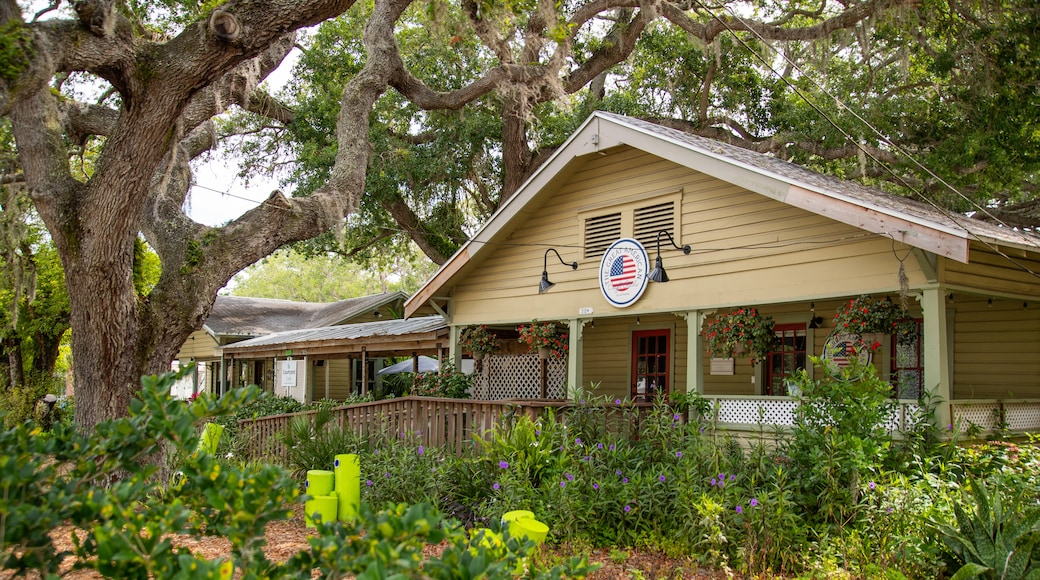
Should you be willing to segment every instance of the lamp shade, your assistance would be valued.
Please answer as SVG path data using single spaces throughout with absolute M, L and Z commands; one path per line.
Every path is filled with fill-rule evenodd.
M 668 282 L 669 279 L 663 265 L 662 258 L 658 255 L 655 260 L 655 265 L 648 275 L 648 279 L 653 282 Z
M 543 271 L 540 283 L 539 284 L 539 293 L 543 293 L 552 288 L 555 284 L 548 280 L 547 271 Z

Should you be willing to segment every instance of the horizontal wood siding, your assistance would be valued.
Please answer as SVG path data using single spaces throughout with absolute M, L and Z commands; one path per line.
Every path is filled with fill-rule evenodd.
M 351 383 L 350 364 L 350 359 L 330 359 L 324 361 L 324 366 L 317 366 L 317 361 L 312 361 L 311 381 L 312 389 L 312 400 L 318 400 L 326 398 L 325 382 L 326 378 L 326 364 L 328 368 L 329 398 L 333 400 L 344 400 L 349 396 Z
M 191 359 L 200 360 L 210 360 L 219 359 L 220 347 L 210 334 L 203 330 L 197 330 L 191 334 L 182 346 L 176 357 L 180 361 L 185 362 Z
M 1040 272 L 1040 254 L 1034 252 L 1030 253 L 1015 249 L 1005 248 L 996 248 L 1005 254 L 1003 256 L 992 247 L 975 242 L 971 246 L 969 265 L 947 260 L 944 269 L 944 282 L 952 286 L 969 286 L 992 291 L 1040 298 L 1040 278 L 1028 271 Z
M 955 295 L 953 378 L 955 399 L 988 398 L 1004 399 L 1040 397 L 1040 303 L 994 298 L 991 306 L 986 298 Z
M 550 193 L 518 215 L 494 251 L 453 288 L 453 323 L 464 324 L 525 321 L 530 319 L 561 320 L 576 316 L 579 308 L 594 307 L 596 317 L 628 315 L 649 310 L 659 311 L 796 301 L 815 295 L 842 296 L 896 289 L 898 265 L 892 241 L 770 199 L 659 158 L 632 149 L 622 148 L 608 155 L 591 157 Z M 598 284 L 599 259 L 583 259 L 581 213 L 646 206 L 659 197 L 673 196 L 682 191 L 678 243 L 692 245 L 690 256 L 664 245 L 661 255 L 671 281 L 666 284 L 650 284 L 641 300 L 626 310 L 614 308 L 603 299 Z M 537 294 L 544 253 L 548 247 L 556 248 L 567 262 L 579 261 L 576 272 L 549 257 L 548 277 L 557 285 L 545 294 Z M 926 283 L 917 263 L 911 259 L 904 262 L 912 286 Z M 647 248 L 652 265 L 656 249 Z M 623 236 L 632 234 L 623 223 Z M 906 247 L 897 245 L 902 256 Z

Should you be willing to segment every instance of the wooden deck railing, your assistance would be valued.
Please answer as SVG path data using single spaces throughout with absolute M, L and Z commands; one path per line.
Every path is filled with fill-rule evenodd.
M 428 447 L 440 447 L 457 454 L 464 453 L 471 448 L 477 438 L 520 416 L 536 419 L 549 409 L 562 416 L 577 409 L 587 408 L 562 400 L 510 400 L 488 401 L 410 396 L 401 398 L 337 407 L 332 410 L 334 422 L 362 436 L 378 436 L 384 434 L 406 434 Z M 239 421 L 239 440 L 245 447 L 242 451 L 248 458 L 287 465 L 288 450 L 282 441 L 282 436 L 296 417 L 314 417 L 316 410 L 301 413 L 283 414 Z M 636 420 L 622 420 L 621 407 L 597 414 L 597 420 L 604 421 L 603 428 L 612 431 L 627 429 L 637 431 L 652 404 L 638 403 L 623 406 L 627 409 L 634 409 Z

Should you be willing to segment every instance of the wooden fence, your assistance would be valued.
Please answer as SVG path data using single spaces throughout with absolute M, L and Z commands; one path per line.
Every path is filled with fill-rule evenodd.
M 562 416 L 588 407 L 561 400 L 509 400 L 487 401 L 409 396 L 401 398 L 337 407 L 332 410 L 334 423 L 361 436 L 408 435 L 427 447 L 440 447 L 457 454 L 462 454 L 472 448 L 478 436 L 486 436 L 489 432 L 522 416 L 536 419 L 549 410 Z M 286 432 L 293 420 L 300 417 L 313 419 L 317 410 L 243 420 L 239 422 L 239 441 L 244 447 L 241 451 L 247 458 L 286 465 L 288 461 L 288 450 L 282 441 L 282 434 Z M 637 432 L 653 404 L 635 403 L 595 413 L 594 420 L 602 422 L 603 428 L 613 432 L 625 429 Z

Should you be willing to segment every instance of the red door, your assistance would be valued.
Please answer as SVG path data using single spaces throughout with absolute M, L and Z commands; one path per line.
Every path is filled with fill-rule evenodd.
M 670 383 L 670 329 L 659 329 L 657 330 L 635 331 L 632 335 L 632 376 L 631 399 L 639 401 L 651 401 L 658 397 L 667 397 Z

